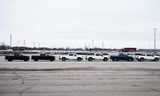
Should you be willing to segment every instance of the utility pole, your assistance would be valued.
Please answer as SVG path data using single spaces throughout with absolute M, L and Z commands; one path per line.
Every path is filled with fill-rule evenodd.
M 104 41 L 102 41 L 102 50 L 104 47 Z
M 39 49 L 40 47 L 40 42 L 39 44 Z
M 94 48 L 94 40 L 92 40 L 92 48 Z
M 24 48 L 25 46 L 25 39 L 24 41 Z
M 84 48 L 86 51 L 87 46 L 86 45 L 86 41 L 85 44 Z
M 18 45 L 17 44 L 18 49 L 18 53 L 20 50 L 20 46 L 19 41 L 17 41 Z
M 154 28 L 154 50 L 156 50 L 156 34 L 157 28 Z
M 10 35 L 10 50 L 12 46 L 12 35 Z
M 33 45 L 35 49 L 35 42 L 33 42 Z
M 25 49 L 25 39 L 24 41 L 24 51 Z

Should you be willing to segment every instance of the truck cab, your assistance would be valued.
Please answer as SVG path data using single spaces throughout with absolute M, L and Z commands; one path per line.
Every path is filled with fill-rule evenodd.
M 69 53 L 68 55 L 68 59 L 77 59 L 77 55 L 73 53 Z

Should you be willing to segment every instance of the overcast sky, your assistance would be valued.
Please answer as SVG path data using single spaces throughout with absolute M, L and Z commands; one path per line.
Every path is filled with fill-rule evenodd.
M 93 47 L 102 47 L 102 42 L 104 42 L 104 48 L 121 48 L 126 47 L 149 48 L 153 48 L 153 28 L 157 28 L 157 48 L 160 48 L 160 0 L 0 0 L 0 43 L 4 42 L 9 45 L 9 35 L 12 34 L 13 38 L 13 46 L 18 45 L 23 46 L 24 39 L 26 42 L 26 46 L 30 46 L 43 47 L 41 46 L 50 47 L 80 47 L 84 48 L 84 46 L 92 47 L 92 39 L 93 41 Z

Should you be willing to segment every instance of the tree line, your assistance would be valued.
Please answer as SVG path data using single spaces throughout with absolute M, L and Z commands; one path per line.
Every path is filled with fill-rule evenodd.
M 85 47 L 84 49 L 82 48 L 68 48 L 70 47 L 62 48 L 64 47 L 59 48 L 55 48 L 41 47 L 28 47 L 20 46 L 16 46 L 10 47 L 9 45 L 1 44 L 0 46 L 0 50 L 5 50 L 12 49 L 13 51 L 17 51 L 17 50 L 21 51 L 26 50 L 73 50 L 78 51 L 76 50 L 81 51 L 86 51 L 99 50 L 97 51 L 102 50 L 112 50 L 108 48 L 109 49 L 102 48 L 104 49 L 100 48 L 89 48 Z

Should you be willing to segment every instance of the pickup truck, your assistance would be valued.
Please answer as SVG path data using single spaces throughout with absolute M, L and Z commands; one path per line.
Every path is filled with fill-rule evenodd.
M 90 55 L 86 56 L 86 60 L 90 61 L 95 60 L 99 60 L 108 61 L 109 59 L 109 58 L 108 54 L 101 54 L 95 53 L 94 55 Z
M 160 57 L 153 54 L 140 54 L 142 55 L 137 55 L 136 58 L 138 61 L 146 61 L 144 60 L 153 61 L 159 61 Z
M 55 60 L 55 56 L 51 56 L 47 54 L 39 54 L 41 55 L 31 56 L 31 59 L 35 61 L 42 60 L 47 60 L 54 61 Z
M 16 60 L 22 60 L 27 61 L 31 58 L 29 56 L 25 56 L 19 53 L 17 53 L 10 55 L 6 55 L 5 58 L 5 60 L 11 61 Z
M 117 54 L 119 55 L 111 55 L 110 58 L 113 62 L 114 61 L 125 60 L 128 61 L 133 61 L 135 59 L 131 56 L 129 56 L 125 54 L 121 53 Z
M 68 53 L 67 55 L 63 55 L 58 58 L 63 61 L 69 60 L 73 60 L 82 61 L 83 59 L 83 57 L 74 53 Z

